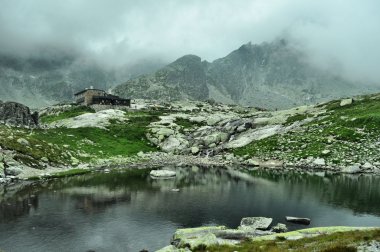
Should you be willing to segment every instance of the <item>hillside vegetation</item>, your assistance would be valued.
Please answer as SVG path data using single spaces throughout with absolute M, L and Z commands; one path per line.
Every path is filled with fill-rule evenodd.
M 375 163 L 380 161 L 380 157 L 377 154 L 380 143 L 380 130 L 379 126 L 380 120 L 380 95 L 371 95 L 367 96 L 358 97 L 350 104 L 344 106 L 340 106 L 341 100 L 334 101 L 317 106 L 324 112 L 315 116 L 305 113 L 296 115 L 288 118 L 286 124 L 295 123 L 306 119 L 312 117 L 312 121 L 309 122 L 300 127 L 282 134 L 278 134 L 267 138 L 252 142 L 252 143 L 241 148 L 234 150 L 234 153 L 241 156 L 248 155 L 253 157 L 268 158 L 286 160 L 290 162 L 295 162 L 303 159 L 320 157 L 325 159 L 327 163 L 346 165 L 354 163 L 368 162 Z

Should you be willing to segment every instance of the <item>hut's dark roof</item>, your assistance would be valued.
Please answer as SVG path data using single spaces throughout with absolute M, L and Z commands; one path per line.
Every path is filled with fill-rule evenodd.
M 92 98 L 97 99 L 112 100 L 127 101 L 131 99 L 127 99 L 121 98 L 117 96 L 110 95 L 108 96 L 95 96 Z
M 81 91 L 74 94 L 75 96 L 90 90 L 98 91 L 105 92 L 104 90 L 98 89 L 85 89 Z

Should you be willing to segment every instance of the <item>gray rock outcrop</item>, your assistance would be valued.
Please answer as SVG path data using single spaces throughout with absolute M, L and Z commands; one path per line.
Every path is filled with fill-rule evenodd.
M 280 233 L 287 232 L 287 230 L 288 230 L 286 225 L 281 223 L 276 224 L 278 225 L 272 227 L 271 230 L 272 231 L 276 233 Z
M 26 106 L 22 104 L 14 102 L 4 102 L 0 101 L 0 123 L 5 124 L 16 126 L 20 126 L 37 127 L 38 125 L 38 114 L 37 112 L 31 113 L 29 107 Z

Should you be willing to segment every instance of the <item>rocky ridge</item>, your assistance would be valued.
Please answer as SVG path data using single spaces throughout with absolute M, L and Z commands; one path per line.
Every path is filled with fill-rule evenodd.
M 337 72 L 324 71 L 308 63 L 306 55 L 285 40 L 277 40 L 270 43 L 263 43 L 259 45 L 246 44 L 224 57 L 211 62 L 201 61 L 200 57 L 193 55 L 185 55 L 172 63 L 151 74 L 147 74 L 130 80 L 114 88 L 113 92 L 120 96 L 171 101 L 184 99 L 197 100 L 204 100 L 211 99 L 221 102 L 246 106 L 268 108 L 273 109 L 277 108 L 282 109 L 308 104 L 312 104 L 351 95 L 373 92 L 376 88 L 362 84 L 358 85 L 342 78 Z
M 207 248 L 213 247 L 214 249 L 219 247 L 228 248 L 232 251 L 240 249 L 242 240 L 249 241 L 253 244 L 264 241 L 268 241 L 285 243 L 287 241 L 291 241 L 322 236 L 326 236 L 338 233 L 361 232 L 376 232 L 377 229 L 372 227 L 347 227 L 343 226 L 339 227 L 320 227 L 304 229 L 288 232 L 284 229 L 277 233 L 270 231 L 264 231 L 254 228 L 244 231 L 237 229 L 229 229 L 224 226 L 211 226 L 207 227 L 202 227 L 182 229 L 178 229 L 174 234 L 170 245 L 159 250 L 156 252 L 175 252 L 198 251 L 202 251 Z M 352 244 L 360 250 L 357 251 L 377 251 L 368 249 L 375 248 L 379 246 L 378 242 L 374 240 L 366 244 L 359 240 Z M 264 217 L 254 217 L 252 218 L 267 219 Z
M 21 177 L 48 176 L 56 172 L 74 168 L 83 169 L 92 169 L 117 166 L 144 166 L 157 167 L 165 165 L 206 165 L 242 167 L 252 169 L 318 169 L 346 173 L 373 173 L 380 174 L 380 160 L 377 154 L 380 136 L 377 125 L 377 114 L 380 109 L 380 96 L 376 94 L 328 102 L 313 106 L 305 106 L 279 111 L 261 111 L 251 108 L 208 102 L 181 101 L 169 103 L 160 103 L 138 100 L 133 109 L 122 111 L 118 110 L 90 111 L 86 108 L 75 107 L 64 105 L 60 108 L 44 109 L 41 120 L 45 122 L 48 117 L 48 123 L 43 123 L 42 128 L 34 130 L 1 125 L 0 138 L 2 168 L 2 177 L 16 176 Z

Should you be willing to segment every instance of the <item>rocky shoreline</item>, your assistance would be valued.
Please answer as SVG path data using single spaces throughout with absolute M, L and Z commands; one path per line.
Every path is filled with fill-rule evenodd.
M 0 177 L 0 184 L 12 183 L 18 180 L 23 180 L 43 178 L 47 178 L 58 173 L 76 170 L 87 170 L 92 171 L 108 169 L 119 169 L 126 168 L 131 169 L 161 168 L 167 166 L 175 167 L 196 166 L 201 166 L 206 167 L 210 166 L 217 167 L 226 167 L 235 170 L 249 171 L 262 169 L 266 170 L 285 171 L 291 171 L 326 172 L 338 174 L 367 174 L 380 175 L 379 169 L 375 167 L 351 170 L 342 169 L 317 165 L 309 165 L 309 166 L 289 164 L 285 162 L 277 160 L 269 160 L 263 161 L 248 159 L 241 157 L 236 157 L 230 154 L 224 155 L 216 155 L 211 157 L 187 155 L 179 155 L 162 152 L 143 153 L 141 152 L 134 156 L 125 158 L 99 159 L 92 163 L 81 163 L 76 166 L 70 167 L 58 166 L 60 167 L 47 167 L 43 170 L 34 169 L 26 166 L 21 169 L 9 169 L 12 173 L 5 174 Z M 13 173 L 14 170 L 18 173 Z
M 178 229 L 173 235 L 170 245 L 156 251 L 159 252 L 181 252 L 202 251 L 207 248 L 215 246 L 219 246 L 230 247 L 231 252 L 238 249 L 242 241 L 249 241 L 253 244 L 258 242 L 267 241 L 276 241 L 284 243 L 286 241 L 293 241 L 308 238 L 316 238 L 322 236 L 326 236 L 338 233 L 359 232 L 367 232 L 379 230 L 378 227 L 350 227 L 342 226 L 320 227 L 301 229 L 288 232 L 284 224 L 273 226 L 269 231 L 269 226 L 271 222 L 271 218 L 259 217 L 248 217 L 242 219 L 242 223 L 246 219 L 254 219 L 260 222 L 265 221 L 265 225 L 254 223 L 247 226 L 242 225 L 235 229 L 229 229 L 224 226 L 209 226 L 192 228 Z M 374 240 L 370 242 L 359 242 L 356 246 L 359 251 L 378 251 L 380 244 L 378 241 Z M 280 225 L 280 229 L 276 228 Z
M 107 169 L 115 167 L 152 168 L 167 166 L 215 166 L 240 168 L 249 170 L 260 169 L 323 171 L 352 174 L 380 174 L 380 160 L 375 152 L 380 143 L 376 134 L 371 134 L 359 127 L 353 129 L 342 126 L 357 120 L 350 109 L 365 106 L 380 99 L 378 95 L 341 100 L 315 106 L 306 106 L 280 111 L 258 111 L 253 108 L 243 108 L 236 106 L 203 102 L 177 102 L 167 105 L 169 109 L 157 108 L 157 104 L 141 101 L 136 111 L 108 110 L 90 113 L 87 108 L 81 115 L 58 120 L 41 126 L 38 142 L 28 137 L 34 134 L 32 129 L 25 130 L 9 125 L 3 127 L 3 134 L 6 139 L 6 148 L 0 150 L 0 183 L 7 183 L 20 179 L 47 177 L 53 174 L 74 169 L 88 170 Z M 102 145 L 79 135 L 73 145 L 51 143 L 43 138 L 46 133 L 52 131 L 67 138 L 74 137 L 67 130 L 80 128 L 108 130 L 110 126 L 123 128 L 132 122 L 147 120 L 143 118 L 153 119 L 145 124 L 140 138 L 135 142 L 146 141 L 144 147 L 153 151 L 141 151 L 134 155 L 113 155 L 101 158 L 95 153 L 87 153 L 83 147 L 90 148 L 97 146 L 97 153 L 103 153 Z M 56 108 L 48 113 L 44 110 L 44 116 L 50 116 L 50 119 L 79 108 L 71 105 Z M 20 113 L 14 112 L 13 121 L 22 123 L 25 114 L 32 118 L 26 107 L 18 106 Z M 104 135 L 108 138 L 117 138 L 116 135 Z M 29 153 L 34 151 L 40 152 L 33 156 Z M 139 130 L 138 126 L 130 130 Z

